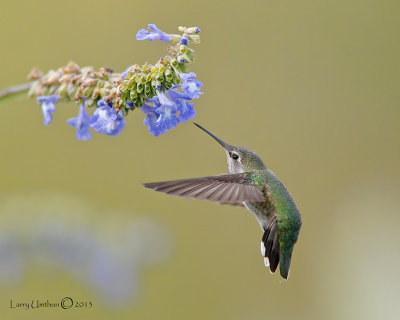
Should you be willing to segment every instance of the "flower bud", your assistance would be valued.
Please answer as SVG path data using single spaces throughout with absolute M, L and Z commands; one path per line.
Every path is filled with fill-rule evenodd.
M 183 45 L 188 45 L 188 34 L 184 34 L 184 36 L 183 34 L 180 40 L 180 44 Z
M 85 98 L 89 98 L 92 94 L 94 89 L 92 87 L 88 87 L 83 90 L 83 95 Z
M 186 32 L 190 34 L 199 33 L 200 31 L 201 30 L 197 27 L 189 27 L 191 28 L 187 28 L 186 31 Z
M 67 64 L 66 68 L 71 72 L 74 73 L 80 73 L 81 71 L 79 67 L 75 62 L 71 61 Z
M 28 80 L 32 81 L 35 80 L 39 79 L 39 78 L 43 77 L 43 74 L 41 70 L 35 67 L 35 68 L 32 69 L 28 76 Z
M 190 35 L 189 38 L 189 43 L 195 44 L 199 44 L 200 42 L 200 36 L 198 35 Z
M 60 97 L 61 98 L 65 98 L 67 96 L 68 92 L 68 84 L 65 82 L 61 84 L 57 91 L 57 92 Z
M 186 62 L 184 55 L 179 55 L 177 58 L 178 62 L 182 64 Z
M 162 90 L 162 85 L 160 81 L 156 81 L 155 84 L 155 89 L 158 90 Z
M 150 83 L 146 83 L 144 89 L 144 91 L 148 97 L 149 93 L 150 95 L 151 89 L 152 88 Z
M 137 96 L 137 91 L 136 90 L 132 90 L 131 92 L 130 90 L 130 97 L 133 101 Z

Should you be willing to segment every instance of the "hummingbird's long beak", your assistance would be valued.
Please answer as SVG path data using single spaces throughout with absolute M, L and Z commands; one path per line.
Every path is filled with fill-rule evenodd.
M 200 125 L 194 122 L 195 125 L 207 133 L 212 137 L 219 143 L 220 143 L 225 150 L 228 150 L 229 148 L 229 144 L 226 143 L 211 132 L 206 129 Z

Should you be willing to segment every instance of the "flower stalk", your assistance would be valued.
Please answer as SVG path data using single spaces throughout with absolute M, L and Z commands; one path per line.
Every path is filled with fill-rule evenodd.
M 77 129 L 77 138 L 83 140 L 90 139 L 89 129 L 110 135 L 117 135 L 125 125 L 124 117 L 135 109 L 140 108 L 147 115 L 144 123 L 149 126 L 149 132 L 157 136 L 173 128 L 179 123 L 195 116 L 191 100 L 199 98 L 201 82 L 197 80 L 195 73 L 187 73 L 190 64 L 194 62 L 195 54 L 190 45 L 200 43 L 199 28 L 195 27 L 179 27 L 180 34 L 168 34 L 160 30 L 153 24 L 148 24 L 149 30 L 141 29 L 136 36 L 136 40 L 157 40 L 173 43 L 167 48 L 168 54 L 157 61 L 154 65 L 147 62 L 141 66 L 134 64 L 121 73 L 116 73 L 109 68 L 102 68 L 95 72 L 92 67 L 79 67 L 76 63 L 71 61 L 67 65 L 56 70 L 51 70 L 45 75 L 37 68 L 33 69 L 28 78 L 32 83 L 20 87 L 20 91 L 29 89 L 28 97 L 35 97 L 41 103 L 46 125 L 52 121 L 52 115 L 55 111 L 55 104 L 59 101 L 73 101 L 80 106 L 78 117 L 69 119 L 68 123 Z M 4 93 L 4 97 L 19 91 L 11 90 Z

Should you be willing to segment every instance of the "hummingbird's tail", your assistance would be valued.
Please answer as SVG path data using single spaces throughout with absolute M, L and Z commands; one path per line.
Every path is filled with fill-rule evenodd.
M 265 265 L 270 268 L 271 273 L 274 273 L 276 270 L 279 263 L 280 265 L 280 273 L 283 278 L 287 280 L 289 272 L 293 247 L 294 243 L 290 242 L 282 242 L 283 246 L 280 245 L 280 241 L 283 239 L 279 239 L 277 221 L 276 216 L 271 219 L 269 224 L 264 233 L 261 243 L 261 251 L 264 258 Z
M 261 250 L 263 257 L 264 255 L 264 260 L 265 266 L 270 268 L 271 273 L 275 272 L 280 260 L 280 249 L 278 235 L 276 216 L 274 216 L 270 222 L 264 233 L 261 243 Z
M 291 259 L 293 249 L 293 245 L 290 249 L 283 252 L 281 252 L 280 263 L 280 272 L 281 276 L 287 280 L 288 278 L 289 271 L 290 267 Z

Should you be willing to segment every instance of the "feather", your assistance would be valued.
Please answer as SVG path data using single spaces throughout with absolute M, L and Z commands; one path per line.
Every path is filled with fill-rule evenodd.
M 273 216 L 270 222 L 263 235 L 261 243 L 261 251 L 265 261 L 265 265 L 271 269 L 269 270 L 273 273 L 275 272 L 280 260 L 280 250 L 277 225 L 276 216 Z M 269 261 L 268 266 L 266 261 Z
M 189 198 L 204 199 L 218 202 L 223 204 L 242 205 L 242 202 L 248 201 L 257 202 L 262 202 L 266 200 L 263 193 L 253 182 L 251 178 L 251 172 L 245 172 L 243 173 L 231 174 L 216 176 L 211 176 L 199 178 L 187 179 L 150 183 L 145 183 L 144 186 L 151 189 L 168 194 Z

